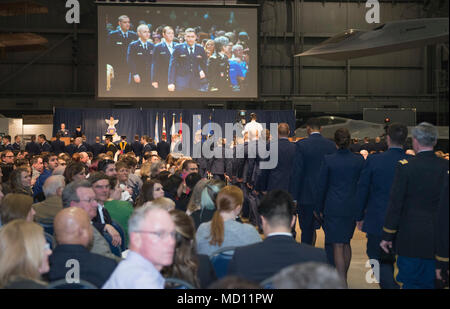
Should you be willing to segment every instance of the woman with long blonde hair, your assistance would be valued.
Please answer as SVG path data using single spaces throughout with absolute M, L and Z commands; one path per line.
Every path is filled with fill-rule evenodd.
M 41 280 L 41 275 L 49 271 L 49 265 L 48 258 L 51 252 L 44 237 L 43 228 L 37 224 L 20 219 L 12 221 L 1 228 L 0 233 L 0 288 L 20 289 L 45 288 L 46 283 Z

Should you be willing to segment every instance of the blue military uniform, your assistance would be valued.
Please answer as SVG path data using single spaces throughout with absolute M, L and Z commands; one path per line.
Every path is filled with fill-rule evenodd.
M 113 66 L 114 72 L 114 78 L 113 89 L 121 88 L 121 89 L 129 83 L 129 72 L 127 64 L 127 57 L 128 45 L 132 42 L 137 40 L 139 38 L 135 32 L 131 31 L 124 33 L 120 30 L 113 31 L 108 34 L 107 41 L 107 50 L 105 54 L 106 60 L 107 63 Z
M 34 142 L 28 142 L 25 147 L 25 151 L 32 155 L 37 155 L 41 153 L 41 149 L 38 143 Z
M 100 153 L 104 153 L 106 152 L 106 148 L 104 144 L 102 143 L 96 143 L 92 145 L 92 147 L 93 157 L 96 158 Z
M 435 255 L 436 249 L 435 238 L 436 216 L 438 212 L 441 190 L 448 174 L 449 162 L 436 156 L 433 151 L 418 152 L 414 158 L 401 160 L 397 166 L 389 200 L 388 208 L 383 229 L 382 239 L 386 241 L 395 241 L 395 252 L 397 256 L 395 267 L 397 268 L 395 280 L 404 288 L 435 288 Z
M 71 144 L 67 145 L 65 149 L 65 152 L 69 154 L 70 158 L 76 151 L 76 147 L 77 148 L 72 142 Z
M 257 183 L 256 190 L 259 191 L 271 191 L 277 189 L 288 191 L 290 187 L 292 166 L 294 161 L 295 156 L 296 148 L 295 144 L 290 142 L 287 138 L 280 138 L 278 141 L 278 163 L 274 169 L 264 169 L 261 171 L 261 175 Z
M 406 154 L 404 150 L 400 148 L 390 148 L 387 152 L 368 156 L 363 169 L 359 180 L 357 197 L 358 201 L 358 215 L 356 219 L 358 221 L 364 220 L 363 228 L 363 232 L 367 233 L 367 254 L 370 259 L 375 259 L 380 261 L 380 287 L 389 289 L 398 288 L 398 286 L 393 279 L 393 264 L 381 261 L 382 252 L 379 244 L 381 241 L 382 230 L 389 200 L 389 196 L 397 164 L 400 160 L 412 158 Z
M 13 143 L 12 147 L 13 145 L 13 150 L 20 151 L 20 144 L 18 143 Z
M 46 141 L 45 140 L 42 144 L 41 146 L 40 144 L 41 150 L 41 152 L 52 152 L 52 148 L 50 144 Z
M 319 227 L 314 224 L 314 217 L 313 213 L 315 202 L 315 197 L 317 193 L 317 187 L 319 179 L 319 172 L 323 158 L 327 154 L 331 154 L 337 151 L 335 143 L 325 138 L 321 135 L 317 133 L 313 133 L 308 138 L 300 140 L 296 143 L 296 152 L 292 172 L 292 177 L 290 193 L 297 202 L 297 210 L 299 217 L 299 221 L 302 232 L 301 237 L 301 241 L 312 245 L 314 229 Z
M 127 61 L 129 69 L 131 73 L 131 83 L 136 85 L 140 91 L 145 90 L 146 93 L 151 92 L 152 87 L 151 84 L 151 70 L 152 60 L 154 45 L 149 41 L 144 43 L 139 39 L 129 44 L 127 54 Z M 133 77 L 138 74 L 141 80 L 139 84 L 136 84 L 135 83 Z
M 165 41 L 164 41 L 155 45 L 153 53 L 151 72 L 151 79 L 152 83 L 157 81 L 158 85 L 158 92 L 163 93 L 167 93 L 168 89 L 168 75 L 170 59 L 175 46 L 178 45 L 173 41 L 170 49 Z
M 142 155 L 141 153 L 142 157 L 144 156 L 146 152 L 156 151 L 156 147 L 155 145 L 151 143 L 148 143 L 143 146 Z
M 52 140 L 51 145 L 53 149 L 53 151 L 56 155 L 60 155 L 58 154 L 65 152 L 65 143 L 59 139 L 57 139 L 53 141 Z
M 207 74 L 207 69 L 206 65 L 207 57 L 203 47 L 199 44 L 195 44 L 195 47 L 191 47 L 186 43 L 176 45 L 170 60 L 169 67 L 168 84 L 175 84 L 175 91 L 201 91 L 202 85 L 205 81 L 200 79 L 200 70 Z
M 13 146 L 10 142 L 9 144 L 5 145 L 5 150 L 7 150 L 14 151 L 14 147 Z
M 352 153 L 347 149 L 339 149 L 336 153 L 329 155 L 325 155 L 320 171 L 319 178 L 317 200 L 317 213 L 323 213 L 324 221 L 325 243 L 342 243 L 349 244 L 353 235 L 356 222 L 357 205 L 356 200 L 357 185 L 361 171 L 364 165 L 364 159 L 361 155 Z

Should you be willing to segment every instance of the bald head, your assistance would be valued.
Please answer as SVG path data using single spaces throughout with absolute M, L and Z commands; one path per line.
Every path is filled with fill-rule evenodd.
M 288 137 L 290 132 L 289 127 L 290 126 L 286 123 L 280 123 L 278 126 L 278 133 L 279 137 Z
M 65 208 L 59 212 L 54 219 L 54 231 L 56 238 L 57 244 L 74 244 L 81 245 L 85 247 L 89 247 L 92 241 L 92 227 L 90 223 L 90 219 L 87 213 L 82 208 L 74 207 L 68 207 L 70 208 Z

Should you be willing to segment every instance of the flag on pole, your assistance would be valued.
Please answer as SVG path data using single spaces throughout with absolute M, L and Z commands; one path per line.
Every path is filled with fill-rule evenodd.
M 209 121 L 209 135 L 213 135 L 214 133 L 212 129 L 212 115 L 210 112 Z
M 197 120 L 196 127 L 196 132 L 200 130 L 200 131 L 202 130 L 201 123 L 201 115 L 199 114 L 197 115 L 196 116 Z
M 165 115 L 163 112 L 163 121 L 162 132 L 162 136 L 163 138 L 167 138 L 166 126 Z
M 158 112 L 156 115 L 155 130 L 155 138 L 154 138 L 156 145 L 159 141 L 159 137 L 158 126 Z
M 173 137 L 176 133 L 175 124 L 175 113 L 173 113 L 172 125 L 171 129 L 171 133 L 172 139 Z
M 180 135 L 179 141 L 182 142 L 182 115 L 180 112 L 180 117 L 179 132 L 179 137 Z

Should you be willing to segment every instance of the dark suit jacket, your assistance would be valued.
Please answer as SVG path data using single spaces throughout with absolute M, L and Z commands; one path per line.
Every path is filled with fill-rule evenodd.
M 306 262 L 316 262 L 327 263 L 326 255 L 324 250 L 296 242 L 293 237 L 282 235 L 275 235 L 266 238 L 263 242 L 237 248 L 229 265 L 228 272 L 229 275 L 237 275 L 256 282 L 260 282 L 272 276 L 284 268 L 294 264 Z
M 157 145 L 156 151 L 157 149 L 158 155 L 163 159 L 161 160 L 165 160 L 167 156 L 170 152 L 170 145 L 168 142 L 164 141 L 160 141 Z
M 25 147 L 25 151 L 29 153 L 29 154 L 36 155 L 41 153 L 41 149 L 38 143 L 34 142 L 28 142 Z
M 14 150 L 20 151 L 20 144 L 14 143 L 12 145 Z
M 143 157 L 146 152 L 150 152 L 156 150 L 156 146 L 153 144 L 152 144 L 149 143 L 144 146 L 143 147 L 142 154 L 141 154 Z
M 290 192 L 294 200 L 297 200 L 297 205 L 307 204 L 312 206 L 315 202 L 316 190 L 318 182 L 318 177 L 323 158 L 327 154 L 331 154 L 337 151 L 336 144 L 331 141 L 322 137 L 322 135 L 314 133 L 309 136 L 308 138 L 300 140 L 296 143 L 296 152 L 292 172 L 292 179 Z
M 71 268 L 66 267 L 66 262 L 71 259 L 75 259 L 79 262 L 80 270 L 80 279 L 87 281 L 101 288 L 108 279 L 116 267 L 118 263 L 112 259 L 96 254 L 90 252 L 84 247 L 80 245 L 58 245 L 53 251 L 52 255 L 49 257 L 50 269 L 48 276 L 50 281 L 54 281 L 66 278 L 66 274 Z
M 260 191 L 269 191 L 277 189 L 288 191 L 290 187 L 291 175 L 292 167 L 295 155 L 296 148 L 295 145 L 285 138 L 283 138 L 278 140 L 278 163 L 274 169 L 262 169 L 261 172 L 260 183 L 258 183 L 258 187 L 261 186 Z
M 53 152 L 57 155 L 61 153 L 65 152 L 65 143 L 62 141 L 58 139 L 58 140 L 53 141 L 52 140 L 51 145 L 53 149 Z
M 201 89 L 201 82 L 199 73 L 202 69 L 206 76 L 207 70 L 206 64 L 207 56 L 203 48 L 200 44 L 195 44 L 195 49 L 193 55 L 189 54 L 187 42 L 176 46 L 171 57 L 169 67 L 168 84 L 175 84 L 175 90 L 180 91 L 188 89 L 197 90 Z
M 75 153 L 76 147 L 74 144 L 70 144 L 66 146 L 65 151 L 71 156 Z
M 151 76 L 152 82 L 158 82 L 158 87 L 159 89 L 167 91 L 168 76 L 169 64 L 171 56 L 170 52 L 165 42 L 162 42 L 155 45 L 153 53 L 152 65 L 151 70 Z M 174 41 L 172 46 L 174 47 L 177 45 Z
M 142 152 L 143 146 L 140 142 L 141 141 L 134 141 L 131 143 L 131 147 L 136 156 L 140 156 Z
M 80 144 L 79 146 L 75 148 L 75 153 L 86 152 L 88 151 L 86 146 L 84 144 Z
M 215 91 L 229 91 L 231 86 L 230 82 L 229 73 L 229 62 L 227 56 L 216 52 L 208 58 L 207 63 L 207 70 L 208 68 L 207 76 L 209 83 L 209 90 L 216 88 Z
M 140 84 L 150 88 L 151 86 L 151 70 L 152 60 L 154 45 L 150 41 L 146 42 L 147 49 L 145 49 L 143 44 L 139 39 L 129 44 L 127 54 L 127 61 L 129 70 L 131 73 L 131 83 L 134 83 L 133 76 L 138 74 L 142 82 Z
M 357 189 L 357 185 L 364 163 L 364 159 L 361 155 L 352 153 L 347 149 L 339 149 L 336 153 L 329 155 L 325 155 L 320 171 L 319 176 L 316 210 L 322 213 L 326 216 L 352 216 L 356 218 L 357 212 L 356 199 Z
M 44 143 L 40 145 L 41 149 L 41 152 L 52 152 L 52 147 L 46 140 Z
M 405 150 L 398 148 L 390 148 L 387 152 L 368 156 L 363 169 L 361 173 L 358 185 L 357 197 L 358 213 L 357 221 L 364 220 L 363 231 L 370 234 L 381 236 L 389 199 L 390 192 L 395 173 L 395 169 L 399 161 L 405 159 L 409 159 L 411 156 L 405 154 Z
M 109 213 L 105 207 L 103 207 L 103 214 L 105 222 L 105 224 L 103 224 L 101 223 L 101 219 L 98 208 L 97 211 L 97 215 L 92 220 L 92 224 L 102 235 L 105 225 L 106 224 L 110 224 L 112 223 L 112 219 Z
M 102 143 L 96 143 L 92 145 L 92 147 L 93 157 L 96 158 L 100 153 L 104 153 L 106 152 L 106 148 L 104 144 Z

